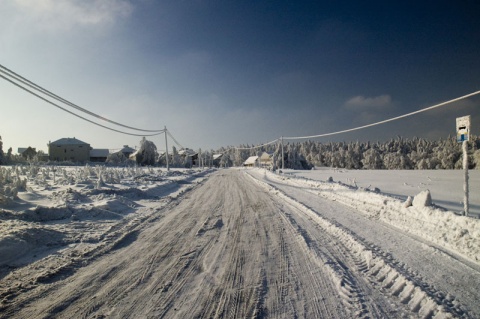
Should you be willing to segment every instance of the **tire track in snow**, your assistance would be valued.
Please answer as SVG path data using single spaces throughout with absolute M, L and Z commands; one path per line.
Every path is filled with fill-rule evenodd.
M 273 183 L 283 189 L 292 190 L 296 198 L 313 206 L 328 220 L 335 225 L 344 229 L 351 234 L 365 246 L 371 249 L 374 255 L 378 254 L 396 268 L 395 269 L 424 290 L 428 297 L 432 298 L 448 312 L 458 317 L 475 318 L 479 315 L 477 282 L 479 277 L 479 268 L 469 261 L 449 253 L 424 239 L 402 231 L 376 220 L 367 219 L 357 212 L 349 208 L 342 209 L 342 205 L 338 205 L 331 201 L 323 199 L 318 199 L 318 184 L 314 183 L 310 185 L 311 181 L 300 179 L 296 180 L 287 179 L 278 184 L 272 179 L 268 179 L 269 183 Z M 395 280 L 399 286 L 404 280 L 400 277 Z M 335 195 L 338 201 L 342 202 L 341 193 Z M 396 253 L 396 258 L 384 251 L 392 251 Z M 399 219 L 404 219 L 401 213 L 396 212 Z M 321 205 L 325 205 L 329 208 L 324 211 Z M 371 241 L 379 243 L 375 246 Z
M 290 227 L 297 235 L 299 241 L 303 243 L 304 249 L 306 255 L 311 255 L 316 264 L 317 268 L 326 269 L 335 285 L 336 290 L 346 309 L 351 317 L 360 318 L 369 318 L 371 312 L 363 297 L 362 290 L 357 283 L 354 275 L 349 271 L 349 267 L 345 266 L 345 262 L 351 257 L 338 248 L 341 243 L 336 243 L 332 244 L 332 239 L 325 235 L 317 231 L 309 232 L 306 227 L 300 225 L 300 221 L 295 218 L 292 214 L 281 212 L 283 217 Z M 313 272 L 316 269 L 309 269 Z M 374 317 L 383 317 L 379 315 Z M 292 206 L 295 211 L 297 209 Z
M 256 182 L 308 215 L 315 222 L 345 245 L 352 253 L 352 255 L 357 255 L 357 260 L 356 264 L 363 270 L 366 265 L 369 271 L 363 272 L 374 281 L 379 283 L 381 288 L 390 292 L 392 296 L 396 297 L 414 313 L 423 318 L 450 318 L 454 316 L 469 316 L 462 309 L 458 309 L 454 307 L 450 307 L 440 292 L 435 291 L 435 289 L 427 284 L 416 280 L 403 269 L 398 267 L 398 262 L 391 260 L 386 253 L 380 253 L 378 249 L 374 252 L 358 238 L 352 233 L 338 224 L 333 223 L 322 217 L 316 212 L 287 195 L 274 186 L 259 180 L 249 174 Z
M 234 201 L 240 203 L 233 213 L 224 215 L 225 222 L 226 236 L 228 240 L 222 248 L 223 259 L 225 264 L 229 265 L 225 270 L 220 272 L 218 281 L 224 284 L 216 287 L 214 294 L 216 302 L 212 304 L 202 317 L 228 318 L 251 317 L 257 316 L 262 312 L 261 307 L 262 300 L 260 296 L 263 290 L 261 275 L 263 269 L 251 266 L 259 264 L 257 260 L 251 260 L 253 256 L 249 252 L 245 250 L 245 242 L 247 237 L 261 238 L 259 226 L 257 219 L 252 217 L 257 213 L 254 199 L 252 199 L 248 191 L 241 189 L 235 189 L 231 183 L 226 183 L 224 186 L 226 191 L 225 196 L 233 197 Z M 229 211 L 231 203 L 222 204 L 221 211 Z M 252 222 L 253 228 L 247 225 Z M 233 198 L 229 198 L 229 202 Z

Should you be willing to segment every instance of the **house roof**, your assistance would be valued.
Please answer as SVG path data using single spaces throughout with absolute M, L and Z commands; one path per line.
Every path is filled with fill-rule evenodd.
M 73 138 L 62 138 L 53 142 L 50 143 L 50 145 L 57 145 L 55 146 L 62 145 L 91 145 L 89 144 L 75 138 L 75 137 Z
M 18 154 L 22 154 L 24 152 L 29 148 L 27 147 L 19 147 L 18 150 Z M 33 148 L 31 148 L 35 151 L 37 149 Z
M 268 163 L 272 161 L 273 159 L 273 153 L 271 153 L 263 152 L 260 157 L 260 161 L 264 163 Z
M 122 149 L 120 151 L 123 153 L 132 153 L 136 151 L 136 150 L 132 148 L 127 145 L 124 145 Z
M 131 159 L 135 159 L 138 154 L 139 154 L 139 150 L 136 150 L 136 151 L 129 155 L 130 160 Z
M 183 149 L 179 151 L 178 152 L 179 155 L 186 156 L 192 156 L 197 155 L 197 152 L 193 151 L 192 149 L 186 148 L 184 149 Z
M 248 158 L 244 163 L 244 165 L 246 165 L 255 164 L 256 160 L 257 162 L 258 156 L 252 156 Z
M 220 158 L 224 155 L 222 154 L 214 154 L 213 156 L 213 160 L 215 160 Z
M 261 155 L 261 159 L 264 160 L 270 160 L 273 154 L 274 153 L 269 154 L 271 153 L 263 152 Z
M 91 150 L 90 151 L 90 157 L 108 157 L 109 154 L 109 150 L 107 149 L 93 149 Z

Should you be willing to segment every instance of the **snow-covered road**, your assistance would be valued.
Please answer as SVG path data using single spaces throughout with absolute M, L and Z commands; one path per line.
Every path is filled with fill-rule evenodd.
M 151 203 L 147 214 L 116 226 L 102 239 L 103 243 L 80 258 L 62 259 L 65 264 L 48 276 L 40 276 L 45 267 L 57 267 L 51 263 L 27 265 L 18 272 L 29 276 L 7 276 L 0 281 L 2 288 L 0 318 L 295 318 L 476 318 L 480 317 L 479 296 L 480 270 L 477 264 L 376 220 L 372 220 L 344 205 L 315 195 L 306 187 L 298 187 L 269 176 L 258 170 L 225 169 L 217 172 L 189 191 L 167 202 Z
M 357 210 L 317 195 L 317 189 L 303 182 L 299 188 L 298 183 L 289 183 L 289 181 L 271 174 L 267 175 L 258 170 L 251 170 L 247 172 L 256 178 L 282 192 L 295 201 L 304 205 L 317 215 L 338 227 L 346 231 L 365 247 L 381 258 L 393 268 L 405 276 L 416 285 L 424 288 L 428 295 L 437 300 L 438 303 L 448 304 L 449 309 L 458 316 L 464 315 L 466 308 L 473 317 L 480 317 L 479 291 L 480 283 L 480 266 L 456 254 L 410 233 L 406 233 L 379 220 L 367 217 Z

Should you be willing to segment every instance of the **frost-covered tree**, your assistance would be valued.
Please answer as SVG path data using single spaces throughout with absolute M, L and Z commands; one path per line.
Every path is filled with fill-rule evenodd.
M 383 168 L 383 162 L 379 152 L 374 148 L 370 148 L 365 152 L 362 160 L 363 168 L 368 169 L 379 169 Z
M 220 166 L 223 167 L 228 167 L 232 166 L 232 160 L 231 160 L 229 155 L 228 154 L 225 154 L 221 157 L 220 162 Z
M 355 142 L 351 143 L 341 142 L 332 142 L 324 143 L 309 141 L 296 144 L 284 144 L 284 155 L 285 167 L 299 169 L 310 167 L 311 165 L 318 166 L 345 168 L 352 169 L 377 169 L 381 168 L 392 169 L 453 169 L 462 168 L 462 155 L 461 144 L 457 143 L 455 137 L 433 141 L 415 137 L 411 139 L 398 137 L 385 142 L 366 143 Z M 222 148 L 220 152 L 229 155 L 235 166 L 239 166 L 250 156 L 262 151 L 277 154 L 278 165 L 281 165 L 281 144 L 279 143 L 258 148 L 243 150 L 250 145 L 241 145 L 237 148 L 232 147 Z M 470 168 L 478 167 L 474 154 L 480 147 L 480 139 L 472 135 L 469 144 L 469 164 Z
M 115 165 L 119 165 L 127 162 L 128 159 L 127 158 L 121 151 L 113 153 L 112 153 L 107 156 L 106 163 Z
M 3 149 L 3 144 L 1 136 L 0 137 L 0 165 L 5 164 Z
M 173 167 L 181 167 L 182 165 L 182 160 L 175 146 L 172 146 L 172 150 L 171 161 L 170 165 Z
M 149 141 L 148 141 L 144 136 L 140 142 L 140 146 L 137 155 L 137 163 L 143 165 L 154 165 L 157 157 L 158 157 L 157 150 L 157 148 L 153 142 Z
M 477 149 L 473 154 L 473 162 L 476 168 L 476 169 L 480 169 L 480 149 Z

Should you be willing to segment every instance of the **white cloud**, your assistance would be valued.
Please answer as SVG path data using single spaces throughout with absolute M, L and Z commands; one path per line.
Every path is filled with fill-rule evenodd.
M 129 16 L 133 10 L 133 6 L 127 0 L 65 0 L 61 1 L 55 0 L 14 0 L 14 4 L 21 14 L 21 19 L 39 29 L 46 31 L 60 32 L 67 31 L 77 26 L 84 27 L 93 26 L 97 27 L 112 25 L 118 18 Z
M 380 96 L 372 97 L 356 96 L 350 99 L 345 102 L 345 107 L 350 110 L 356 110 L 381 109 L 391 107 L 393 103 L 390 95 L 385 94 Z

